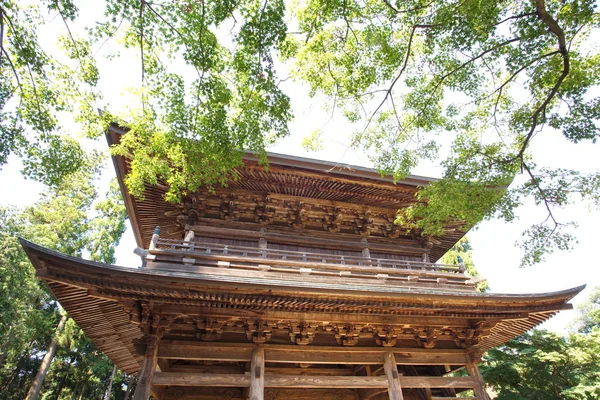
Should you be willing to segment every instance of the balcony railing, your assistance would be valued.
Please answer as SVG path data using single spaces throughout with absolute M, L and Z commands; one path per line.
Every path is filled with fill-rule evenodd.
M 464 273 L 464 266 L 458 265 L 431 263 L 380 258 L 368 258 L 357 256 L 351 256 L 271 249 L 262 249 L 254 247 L 233 246 L 211 243 L 201 243 L 164 239 L 159 239 L 156 248 L 160 249 L 184 251 L 184 252 L 217 256 L 238 257 L 280 261 L 287 263 L 312 264 L 329 264 L 353 266 L 363 266 L 421 271 L 455 273 Z
M 339 278 L 376 280 L 380 283 L 391 283 L 395 281 L 401 284 L 436 285 L 443 284 L 473 290 L 477 281 L 466 275 L 464 265 L 453 265 L 379 258 L 371 258 L 274 249 L 253 247 L 233 246 L 211 243 L 189 242 L 159 238 L 154 243 L 154 248 L 149 250 L 150 256 L 146 258 L 153 263 L 170 263 L 194 265 L 205 267 L 213 267 L 252 270 L 262 273 L 269 272 L 299 275 L 326 276 Z

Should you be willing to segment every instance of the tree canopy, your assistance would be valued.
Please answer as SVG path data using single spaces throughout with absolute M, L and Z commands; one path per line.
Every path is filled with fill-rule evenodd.
M 94 157 L 79 140 L 67 134 L 57 115 L 73 113 L 87 137 L 98 137 L 115 114 L 97 114 L 95 108 L 104 106 L 95 53 L 109 40 L 118 39 L 124 49 L 138 53 L 138 59 L 123 66 L 137 70 L 142 84 L 136 92 L 141 106 L 125 116 L 129 130 L 113 153 L 132 156 L 127 186 L 137 196 L 145 183 L 167 183 L 169 200 L 175 201 L 202 185 L 223 184 L 246 150 L 258 153 L 266 164 L 265 148 L 286 135 L 293 114 L 289 95 L 282 88 L 284 65 L 292 70 L 291 78 L 309 85 L 311 94 L 325 97 L 333 111 L 344 115 L 355 127 L 349 144 L 366 152 L 379 170 L 400 180 L 422 161 L 442 158 L 443 178 L 418 194 L 426 201 L 401 212 L 396 222 L 427 235 L 439 235 L 446 220 L 461 220 L 471 225 L 491 216 L 513 221 L 516 208 L 529 198 L 547 210 L 547 218 L 525 231 L 523 264 L 536 263 L 555 248 L 569 249 L 576 240 L 572 233 L 574 222 L 559 220 L 554 210 L 582 199 L 598 205 L 600 198 L 600 172 L 582 173 L 564 165 L 555 169 L 538 164 L 530 144 L 543 139 L 551 129 L 561 131 L 565 141 L 587 145 L 598 140 L 600 62 L 595 39 L 600 18 L 593 0 L 536 0 L 521 2 L 490 0 L 306 0 L 291 3 L 280 0 L 193 1 L 104 0 L 105 14 L 81 36 L 76 29 L 81 4 L 71 0 L 45 0 L 32 3 L 0 1 L 1 28 L 0 79 L 0 164 L 13 152 L 23 160 L 25 175 L 54 185 Z M 58 40 L 63 54 L 50 53 L 40 44 L 39 29 L 51 17 L 60 21 L 64 31 Z M 308 148 L 319 146 L 319 131 L 307 139 Z M 451 143 L 448 157 L 443 156 L 442 143 Z M 523 183 L 510 186 L 516 175 L 524 175 Z

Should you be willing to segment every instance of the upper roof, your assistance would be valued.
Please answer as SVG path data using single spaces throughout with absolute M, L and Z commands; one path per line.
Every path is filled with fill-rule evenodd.
M 375 170 L 357 166 L 346 165 L 281 154 L 268 153 L 269 168 L 265 169 L 254 155 L 248 153 L 244 158 L 244 166 L 235 169 L 240 179 L 230 181 L 225 191 L 235 191 L 249 193 L 271 194 L 294 197 L 304 201 L 326 202 L 334 206 L 348 204 L 368 210 L 374 209 L 381 215 L 391 216 L 392 221 L 397 210 L 419 201 L 416 196 L 418 190 L 437 179 L 410 175 L 402 180 L 395 182 L 391 176 L 382 176 Z M 113 156 L 114 164 L 138 246 L 148 248 L 155 226 L 163 228 L 161 233 L 163 237 L 169 238 L 169 232 L 178 226 L 176 217 L 172 215 L 176 206 L 165 201 L 164 196 L 168 188 L 164 185 L 146 186 L 143 199 L 137 199 L 130 195 L 125 186 L 124 179 L 129 170 L 129 163 L 126 158 Z M 446 225 L 444 235 L 435 239 L 430 250 L 430 259 L 435 262 L 458 241 L 470 228 L 460 221 L 449 221 Z M 126 133 L 125 129 L 113 123 L 106 134 L 109 145 L 118 144 L 121 135 Z M 178 234 L 173 234 L 172 239 L 179 239 Z

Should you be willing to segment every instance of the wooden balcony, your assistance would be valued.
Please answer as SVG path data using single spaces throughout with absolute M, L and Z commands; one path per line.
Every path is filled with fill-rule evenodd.
M 471 291 L 476 290 L 475 286 L 481 279 L 475 279 L 466 275 L 464 265 L 455 265 L 410 261 L 405 261 L 381 258 L 372 258 L 280 250 L 266 248 L 231 246 L 219 244 L 157 238 L 145 256 L 146 268 L 185 272 L 198 272 L 216 274 L 296 280 L 354 284 L 440 288 Z

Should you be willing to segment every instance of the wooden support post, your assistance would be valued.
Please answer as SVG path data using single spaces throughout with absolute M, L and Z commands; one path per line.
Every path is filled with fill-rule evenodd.
M 252 353 L 251 362 L 250 377 L 250 381 L 249 400 L 264 400 L 265 372 L 265 359 L 264 350 L 261 346 L 256 347 Z
M 402 389 L 401 391 L 400 383 L 396 361 L 394 354 L 391 351 L 384 354 L 384 368 L 388 383 L 388 392 L 390 400 L 403 400 Z
M 133 400 L 149 400 L 151 393 L 153 379 L 158 359 L 158 347 L 159 339 L 158 335 L 154 334 L 149 337 L 145 355 L 142 366 L 138 374 L 138 383 Z
M 425 395 L 427 400 L 432 400 L 432 393 L 431 388 L 428 387 L 424 389 L 425 391 Z
M 469 375 L 474 381 L 474 386 L 473 391 L 478 400 L 490 400 L 490 399 L 485 389 L 485 385 L 483 379 L 477 366 L 475 363 L 470 363 L 466 365 L 466 369 Z

